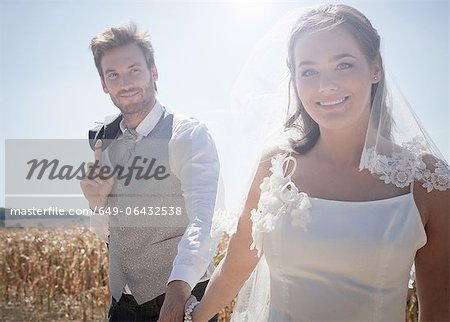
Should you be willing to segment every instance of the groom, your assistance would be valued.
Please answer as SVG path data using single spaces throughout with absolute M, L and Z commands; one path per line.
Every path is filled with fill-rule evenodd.
M 219 175 L 219 164 L 214 142 L 203 124 L 194 119 L 180 116 L 161 105 L 156 98 L 158 72 L 155 64 L 152 45 L 146 32 L 140 32 L 132 22 L 130 25 L 107 29 L 93 38 L 90 45 L 103 90 L 120 110 L 120 114 L 106 120 L 105 124 L 90 132 L 90 143 L 95 152 L 96 163 L 92 166 L 90 175 L 81 181 L 81 186 L 90 207 L 95 213 L 91 218 L 92 229 L 109 243 L 109 274 L 112 302 L 108 316 L 109 321 L 179 321 L 183 319 L 184 304 L 192 292 L 198 298 L 202 296 L 212 269 L 211 260 L 217 243 L 211 237 L 211 228 Z M 102 172 L 104 168 L 111 171 Z

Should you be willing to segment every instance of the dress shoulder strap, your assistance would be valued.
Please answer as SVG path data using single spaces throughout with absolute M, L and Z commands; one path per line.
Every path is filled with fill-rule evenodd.
M 283 172 L 284 177 L 288 177 L 290 178 L 294 173 L 296 169 L 297 165 L 297 161 L 295 157 L 293 155 L 292 157 L 292 152 L 288 152 L 290 153 L 285 154 L 283 159 L 281 165 Z M 292 167 L 291 165 L 292 162 Z

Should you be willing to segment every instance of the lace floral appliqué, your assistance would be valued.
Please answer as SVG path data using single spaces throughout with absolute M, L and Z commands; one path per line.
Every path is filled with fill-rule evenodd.
M 299 191 L 291 180 L 292 173 L 296 170 L 296 159 L 285 154 L 275 156 L 271 161 L 272 165 L 270 169 L 273 175 L 265 178 L 260 186 L 261 192 L 258 208 L 251 211 L 252 231 L 253 242 L 250 249 L 258 249 L 258 256 L 261 256 L 264 234 L 274 230 L 278 219 L 282 216 L 291 215 L 291 222 L 293 226 L 298 226 L 306 230 L 307 226 L 311 219 L 310 214 L 311 205 L 308 196 L 304 193 Z M 290 161 L 294 163 L 293 168 L 289 174 L 284 175 L 283 166 Z
M 395 152 L 389 157 L 384 155 L 378 154 L 373 147 L 365 150 L 362 157 L 360 169 L 366 168 L 372 173 L 376 174 L 387 184 L 393 184 L 401 188 L 405 187 L 411 184 L 415 179 L 421 182 L 423 187 L 429 192 L 435 189 L 440 191 L 444 191 L 450 188 L 450 170 L 447 164 L 439 160 L 434 160 L 431 170 L 424 161 L 426 154 L 423 142 L 420 139 L 416 138 L 409 142 L 402 145 L 401 152 Z

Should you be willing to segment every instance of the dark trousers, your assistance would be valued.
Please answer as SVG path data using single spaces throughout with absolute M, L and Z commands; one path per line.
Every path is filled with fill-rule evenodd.
M 108 314 L 108 322 L 131 321 L 135 322 L 140 321 L 149 321 L 153 322 L 158 320 L 160 311 L 164 301 L 165 293 L 151 300 L 140 305 L 139 306 L 133 296 L 128 294 L 122 294 L 122 296 L 118 302 L 113 298 Z M 192 291 L 192 293 L 199 300 L 201 299 L 205 291 L 208 281 L 204 281 L 196 285 Z M 209 321 L 217 322 L 217 315 Z

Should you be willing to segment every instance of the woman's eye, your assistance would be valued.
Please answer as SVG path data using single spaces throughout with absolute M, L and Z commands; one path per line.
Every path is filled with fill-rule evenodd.
M 346 63 L 340 63 L 339 65 L 338 63 L 337 69 L 339 70 L 343 70 L 348 69 L 354 66 L 352 65 L 354 64 Z
M 308 69 L 308 70 L 303 71 L 301 75 L 305 77 L 313 76 L 313 75 L 317 74 L 317 71 L 316 71 L 312 69 Z

